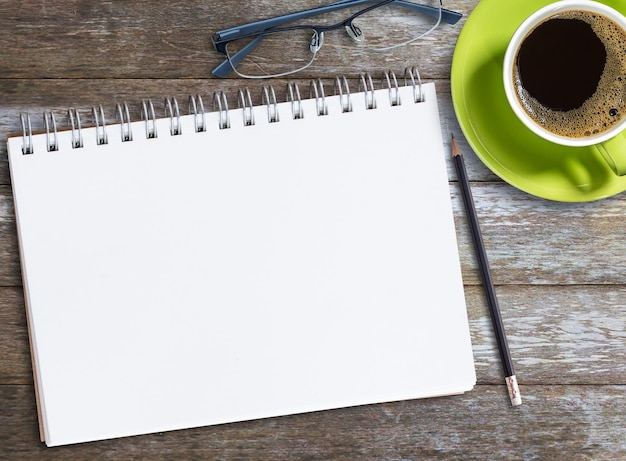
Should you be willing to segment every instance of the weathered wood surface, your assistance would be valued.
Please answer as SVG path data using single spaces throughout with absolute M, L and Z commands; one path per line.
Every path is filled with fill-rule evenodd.
M 129 460 L 142 459 L 157 460 L 188 459 L 211 460 L 317 460 L 321 461 L 388 460 L 431 460 L 436 459 L 466 461 L 502 460 L 507 459 L 590 461 L 623 459 L 624 448 L 625 386 L 545 385 L 527 389 L 526 402 L 512 413 L 493 403 L 501 400 L 501 391 L 491 386 L 479 385 L 473 393 L 459 396 L 383 404 L 254 421 L 47 449 L 38 442 L 33 390 L 30 386 L 0 386 L 0 398 L 3 403 L 3 418 L 10 419 L 12 426 L 1 428 L 4 445 L 11 448 L 9 459 L 24 461 L 40 459 L 65 461 L 72 460 Z
M 537 284 L 578 285 L 611 285 L 617 287 L 623 286 L 626 269 L 626 240 L 624 236 L 624 217 L 626 213 L 626 196 L 621 195 L 595 203 L 579 204 L 560 204 L 532 198 L 501 183 L 476 183 L 473 188 L 474 196 L 493 275 L 496 284 L 532 285 Z M 0 283 L 6 286 L 20 285 L 20 278 L 17 241 L 10 186 L 0 186 L 0 226 L 3 231 L 0 237 Z M 480 280 L 461 198 L 457 186 L 454 182 L 451 186 L 464 279 L 467 284 L 478 284 Z
M 0 68 L 0 78 L 206 78 L 223 57 L 214 51 L 211 40 L 212 33 L 218 30 L 269 17 L 327 4 L 325 0 L 282 0 L 278 1 L 256 0 L 243 3 L 234 1 L 144 1 L 127 2 L 119 0 L 95 2 L 79 0 L 69 0 L 56 2 L 31 0 L 18 2 L 3 1 L 0 29 L 4 31 L 0 46 L 6 58 Z M 355 47 L 345 48 L 344 33 L 339 30 L 326 37 L 325 45 L 312 67 L 306 71 L 310 76 L 348 74 L 358 67 L 384 71 L 390 63 L 429 63 L 423 70 L 426 78 L 448 78 L 451 55 L 460 26 L 442 25 L 437 31 L 420 43 L 388 52 L 362 54 Z M 446 7 L 468 14 L 475 4 L 475 0 L 446 1 Z M 340 13 L 336 19 L 345 19 Z M 287 53 L 286 47 L 278 52 Z
M 320 0 L 232 2 L 181 1 L 0 1 L 0 147 L 0 459 L 116 459 L 309 459 L 313 460 L 396 459 L 562 459 L 573 460 L 626 459 L 626 241 L 624 229 L 626 198 L 624 194 L 599 202 L 583 204 L 562 204 L 534 198 L 503 183 L 479 162 L 463 139 L 452 108 L 449 79 L 451 57 L 461 25 L 443 28 L 425 42 L 382 54 L 338 53 L 327 45 L 313 67 L 292 77 L 308 95 L 308 81 L 321 78 L 330 91 L 334 75 L 346 75 L 356 90 L 358 72 L 368 69 L 375 78 L 385 69 L 401 74 L 406 66 L 418 65 L 425 80 L 437 83 L 443 134 L 454 132 L 465 152 L 479 216 L 525 404 L 515 409 L 510 408 L 454 170 L 450 161 L 449 172 L 478 381 L 477 389 L 463 396 L 377 405 L 48 449 L 39 442 L 19 262 L 19 256 L 5 142 L 8 133 L 19 132 L 19 112 L 26 111 L 32 115 L 35 129 L 42 129 L 41 112 L 52 109 L 62 125 L 69 107 L 77 107 L 87 119 L 92 106 L 102 104 L 110 121 L 115 119 L 115 103 L 129 101 L 134 120 L 140 117 L 139 101 L 150 98 L 161 112 L 164 96 L 175 96 L 185 111 L 187 96 L 198 93 L 209 102 L 214 91 L 224 90 L 236 108 L 236 90 L 248 86 L 257 105 L 261 103 L 261 86 L 270 83 L 283 100 L 286 80 L 258 81 L 211 78 L 210 71 L 222 58 L 211 49 L 210 36 L 216 29 L 329 2 Z M 445 6 L 469 14 L 479 0 L 446 0 Z
M 626 349 L 624 343 L 626 336 L 626 321 L 623 314 L 623 300 L 626 296 L 626 288 L 611 286 L 554 286 L 538 285 L 521 287 L 512 285 L 497 287 L 512 354 L 515 358 L 522 385 L 539 386 L 543 384 L 567 384 L 620 385 L 626 383 Z M 3 384 L 23 385 L 33 383 L 21 287 L 0 288 L 0 299 L 3 333 L 0 337 L 0 353 L 3 359 L 0 363 L 0 375 Z M 474 354 L 479 384 L 498 385 L 502 383 L 502 371 L 481 286 L 467 286 L 466 293 Z M 501 403 L 506 403 L 503 393 Z

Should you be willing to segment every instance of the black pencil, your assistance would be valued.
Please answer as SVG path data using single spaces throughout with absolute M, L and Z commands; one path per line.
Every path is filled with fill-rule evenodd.
M 515 373 L 501 316 L 493 282 L 476 212 L 463 157 L 453 134 L 452 137 L 452 153 L 469 223 L 485 291 L 501 360 L 505 374 L 505 379 L 512 406 L 521 405 L 522 401 Z

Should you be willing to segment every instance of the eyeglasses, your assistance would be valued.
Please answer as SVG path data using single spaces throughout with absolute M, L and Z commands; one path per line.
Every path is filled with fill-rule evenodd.
M 310 66 L 324 43 L 324 34 L 343 27 L 352 43 L 337 42 L 330 51 L 339 54 L 339 59 L 345 59 L 345 53 L 355 53 L 354 44 L 371 50 L 384 51 L 408 44 L 430 34 L 442 21 L 453 25 L 463 16 L 459 13 L 444 9 L 440 0 L 421 0 L 421 4 L 399 0 L 376 1 L 372 0 L 341 0 L 329 5 L 280 16 L 218 31 L 212 39 L 216 50 L 226 56 L 226 60 L 213 70 L 213 74 L 219 77 L 226 77 L 233 71 L 244 78 L 258 78 L 279 77 L 300 71 Z M 332 23 L 323 25 L 299 24 L 285 26 L 314 16 L 336 12 L 351 8 L 346 19 L 336 21 L 336 17 L 327 16 Z

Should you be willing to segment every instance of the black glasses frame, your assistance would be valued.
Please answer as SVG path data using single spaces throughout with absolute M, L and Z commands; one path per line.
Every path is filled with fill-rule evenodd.
M 392 4 L 410 9 L 418 13 L 429 15 L 449 24 L 454 24 L 460 20 L 463 14 L 442 8 L 437 8 L 401 0 L 388 0 L 384 1 L 368 0 L 342 0 L 326 6 L 305 10 L 226 29 L 216 32 L 212 39 L 216 50 L 227 56 L 226 60 L 216 67 L 211 73 L 222 78 L 228 76 L 234 69 L 267 35 L 279 32 L 306 29 L 316 31 L 311 43 L 312 51 L 316 52 L 315 47 L 319 49 L 323 33 L 343 27 L 347 27 L 352 38 L 358 38 L 360 31 L 352 23 L 354 19 L 361 15 L 386 4 Z M 359 11 L 345 20 L 329 26 L 323 26 L 301 25 L 289 27 L 278 27 L 288 23 L 331 12 L 368 3 L 376 3 Z M 228 57 L 227 44 L 233 41 L 253 37 L 257 37 L 233 56 Z

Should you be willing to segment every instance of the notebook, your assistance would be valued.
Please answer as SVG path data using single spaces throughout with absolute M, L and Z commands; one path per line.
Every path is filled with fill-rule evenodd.
M 199 95 L 191 98 L 191 113 L 183 115 L 174 99 L 166 100 L 167 117 L 156 118 L 152 102 L 142 102 L 143 119 L 129 120 L 126 105 L 117 106 L 118 121 L 105 121 L 101 110 L 69 110 L 70 129 L 62 129 L 49 112 L 44 123 L 23 115 L 24 134 L 7 140 L 42 439 L 53 446 L 369 404 L 462 393 L 472 389 L 476 380 L 434 83 L 421 83 L 410 70 L 405 87 L 389 72 L 378 87 L 362 74 L 358 90 L 341 80 L 333 93 L 319 81 L 311 82 L 311 98 L 290 83 L 287 102 L 276 102 L 274 89 L 265 86 L 262 103 L 253 106 L 247 89 L 231 95 L 215 92 L 212 111 Z

